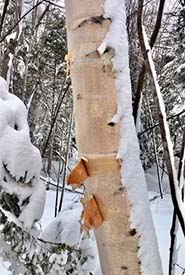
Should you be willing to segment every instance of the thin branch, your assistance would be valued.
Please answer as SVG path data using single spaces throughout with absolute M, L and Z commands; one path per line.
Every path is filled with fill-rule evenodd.
M 42 13 L 39 19 L 38 20 L 37 25 L 36 23 L 35 29 L 38 29 L 39 25 L 40 27 L 41 21 L 42 21 L 44 17 L 47 13 L 48 12 L 50 7 L 50 2 L 46 7 L 44 11 Z
M 154 45 L 160 29 L 161 25 L 163 12 L 164 8 L 165 0 L 161 0 L 159 4 L 158 12 L 156 21 L 155 26 L 150 40 L 150 44 L 149 42 L 151 48 L 153 48 Z
M 57 184 L 53 183 L 49 181 L 49 183 L 47 180 L 47 184 L 50 183 L 48 184 L 54 187 L 61 189 L 60 190 L 64 189 L 65 191 L 78 194 L 83 195 L 84 195 L 84 192 L 82 192 L 75 190 L 74 191 L 66 187 L 64 188 L 61 186 L 57 187 Z M 46 182 L 46 180 L 42 177 L 39 178 L 44 182 Z
M 179 222 L 178 224 L 177 215 L 175 209 L 174 210 L 173 215 L 172 224 L 170 232 L 171 240 L 170 248 L 169 263 L 169 275 L 174 275 L 175 273 L 175 264 L 176 264 L 174 260 L 175 255 L 176 241 L 177 236 L 176 235 L 178 227 Z M 184 178 L 184 171 L 185 147 L 185 127 L 184 129 L 183 140 L 182 142 L 181 155 L 179 163 L 178 176 L 179 187 L 180 187 L 182 193 L 184 193 L 184 186 L 181 186 L 181 183 L 180 183 L 182 175 Z
M 3 11 L 1 19 L 0 28 L 0 36 L 1 34 L 3 25 L 5 17 L 9 3 L 9 0 L 5 0 L 4 7 L 3 6 Z
M 81 250 L 73 246 L 69 246 L 63 243 L 57 243 L 45 241 L 41 239 L 37 238 L 29 232 L 25 231 L 21 224 L 17 224 L 8 220 L 8 218 L 1 209 L 0 211 L 0 234 L 1 238 L 0 239 L 3 249 L 1 255 L 6 261 L 8 260 L 10 264 L 10 269 L 12 266 L 14 271 L 17 267 L 21 268 L 24 274 L 49 274 L 53 266 L 57 264 L 55 261 L 50 263 L 51 255 L 57 255 L 58 263 L 57 268 L 61 269 L 62 265 L 66 267 L 68 266 L 67 271 L 66 269 L 67 275 L 71 270 L 71 265 L 75 272 L 79 269 L 80 259 L 84 260 L 81 254 Z M 64 261 L 64 256 L 65 258 L 65 264 Z M 45 245 L 42 244 L 45 243 Z
M 137 8 L 136 10 L 129 14 L 128 17 L 129 18 L 136 15 L 137 13 Z M 154 1 L 152 0 L 151 0 L 147 1 L 147 2 L 143 4 L 143 7 L 147 6 L 149 4 Z
M 54 245 L 58 246 L 59 245 L 63 245 L 65 248 L 79 253 L 80 249 L 78 249 L 73 246 L 69 246 L 64 243 L 58 242 L 56 242 L 46 241 L 40 238 L 37 238 L 36 240 L 46 244 Z
M 153 129 L 159 126 L 159 123 L 156 124 L 151 126 L 143 131 L 139 133 L 138 134 L 139 137 L 144 134 L 144 133 Z M 183 110 L 178 113 L 167 118 L 167 121 L 179 116 L 183 114 L 184 112 L 185 114 L 185 110 Z
M 60 157 L 58 161 L 58 166 L 57 181 L 56 195 L 55 200 L 55 210 L 54 215 L 56 218 L 58 210 L 58 206 L 59 190 L 60 174 L 60 170 L 62 174 L 61 168 L 62 158 Z M 60 150 L 59 154 L 61 154 L 62 142 L 62 137 L 60 137 Z M 64 187 L 66 186 L 63 186 L 61 190 L 63 193 L 64 191 Z M 66 163 L 66 161 L 64 158 L 63 162 Z M 62 168 L 63 170 L 63 165 Z
M 145 63 L 143 62 L 140 74 L 139 75 L 137 87 L 135 98 L 133 106 L 133 114 L 135 122 L 136 123 L 138 111 L 139 103 L 141 99 L 141 92 L 142 92 L 145 75 L 146 72 Z M 149 43 L 151 48 L 153 48 L 154 45 L 156 40 L 161 26 L 162 16 L 164 8 L 165 0 L 160 0 L 157 17 L 154 29 Z
M 185 273 L 185 268 L 184 268 L 178 264 L 176 263 L 175 265 L 180 268 L 183 272 L 182 275 L 184 275 Z
M 57 119 L 60 109 L 60 108 L 67 93 L 70 87 L 71 83 L 69 82 L 67 85 L 66 89 L 65 89 L 63 94 L 59 101 L 58 100 L 58 105 L 56 106 L 55 113 L 52 120 L 50 127 L 50 128 L 47 139 L 45 143 L 44 147 L 42 151 L 42 157 L 43 157 L 49 142 L 52 134 L 53 128 Z
M 41 4 L 44 2 L 48 3 L 49 4 L 53 5 L 61 9 L 63 9 L 65 8 L 51 1 L 45 0 L 40 0 L 42 1 L 38 2 L 29 10 L 22 16 L 19 19 L 9 31 L 0 39 L 0 43 L 2 43 L 9 34 L 11 34 L 11 33 L 24 18 L 31 12 Z
M 9 34 L 11 34 L 11 33 L 19 24 L 27 15 L 37 7 L 44 2 L 46 1 L 44 0 L 39 1 L 41 2 L 37 2 L 37 4 L 36 4 L 21 17 L 19 19 L 9 31 L 0 39 L 0 43 L 2 43 Z
M 68 136 L 67 144 L 66 157 L 66 161 L 64 165 L 63 183 L 63 188 L 61 194 L 59 206 L 58 212 L 60 212 L 62 207 L 63 199 L 64 195 L 64 191 L 66 179 L 66 175 L 68 158 L 69 149 L 71 137 L 71 133 L 72 121 L 72 113 L 71 111 L 71 116 L 69 125 Z
M 137 21 L 138 33 L 140 43 L 143 55 L 145 61 L 145 65 L 150 78 L 152 90 L 153 97 L 155 101 L 156 107 L 156 112 L 158 116 L 159 125 L 165 154 L 165 158 L 168 172 L 172 200 L 182 231 L 185 237 L 185 224 L 183 215 L 181 209 L 182 205 L 182 201 L 179 195 L 178 191 L 178 182 L 175 169 L 173 150 L 172 141 L 171 143 L 169 127 L 166 122 L 166 116 L 164 104 L 160 91 L 160 88 L 156 79 L 157 78 L 153 62 L 151 55 L 151 50 L 146 37 L 146 34 L 143 29 L 142 22 L 142 10 L 143 0 L 139 0 L 138 15 Z
M 64 10 L 65 8 L 65 7 L 55 3 L 51 1 L 46 0 L 44 1 L 56 7 Z
M 177 216 L 175 211 L 174 209 L 173 215 L 172 224 L 170 232 L 171 242 L 170 247 L 169 251 L 170 249 L 169 264 L 169 275 L 174 275 L 175 269 L 174 257 L 174 253 L 176 245 L 176 236 L 177 220 Z
M 159 161 L 157 151 L 157 147 L 155 141 L 154 130 L 152 130 L 152 140 L 154 151 L 156 165 L 157 171 L 158 182 L 160 195 L 161 197 L 162 200 L 163 198 L 163 192 L 161 179 L 160 172 Z M 149 103 L 148 98 L 146 98 L 147 105 L 149 113 L 149 115 L 151 122 L 152 126 L 154 124 L 153 120 L 152 113 Z

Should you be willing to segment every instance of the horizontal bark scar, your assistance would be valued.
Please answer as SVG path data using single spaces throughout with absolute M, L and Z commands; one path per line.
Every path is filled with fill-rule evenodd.
M 101 24 L 105 21 L 108 20 L 112 21 L 111 20 L 110 18 L 104 18 L 104 16 L 102 15 L 98 16 L 94 16 L 86 19 L 81 22 L 77 27 L 78 28 L 79 28 L 85 25 L 86 24 Z

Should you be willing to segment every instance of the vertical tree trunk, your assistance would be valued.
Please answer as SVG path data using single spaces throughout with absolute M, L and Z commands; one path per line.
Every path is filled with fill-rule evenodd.
M 95 233 L 99 251 L 102 270 L 104 275 L 115 275 L 122 274 L 135 275 L 140 274 L 137 256 L 138 244 L 138 235 L 131 231 L 129 222 L 130 204 L 128 200 L 126 192 L 123 192 L 123 187 L 120 180 L 120 166 L 116 158 L 117 149 L 119 144 L 119 126 L 111 127 L 108 124 L 116 112 L 117 105 L 116 101 L 115 80 L 111 74 L 107 74 L 104 70 L 104 60 L 98 55 L 96 50 L 102 42 L 105 37 L 110 24 L 110 19 L 103 19 L 103 0 L 83 0 L 66 0 L 66 6 L 68 37 L 68 41 L 72 82 L 74 94 L 74 102 L 77 143 L 80 156 L 82 156 L 88 159 L 87 168 L 90 175 L 86 185 L 89 194 L 94 194 L 104 220 L 103 224 Z

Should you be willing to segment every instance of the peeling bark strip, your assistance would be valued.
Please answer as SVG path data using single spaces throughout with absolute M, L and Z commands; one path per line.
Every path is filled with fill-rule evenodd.
M 104 220 L 100 209 L 98 204 L 94 195 L 93 195 L 88 199 L 86 199 L 86 198 L 82 200 L 83 207 L 83 211 L 81 217 L 81 230 L 85 230 L 89 236 L 89 232 L 92 228 L 96 229 L 102 225 Z
M 112 60 L 113 57 L 112 52 L 107 49 L 110 45 L 106 45 L 102 55 L 94 54 L 90 55 L 89 53 L 95 53 L 104 40 L 109 30 L 111 22 L 109 19 L 103 20 L 98 15 L 104 14 L 103 5 L 106 3 L 102 0 L 66 0 L 66 7 L 67 28 L 68 36 L 68 52 L 72 55 L 73 59 L 70 69 L 72 80 L 75 114 L 76 132 L 77 144 L 79 152 L 79 156 L 88 160 L 84 163 L 87 169 L 89 176 L 85 182 L 87 197 L 92 195 L 104 220 L 103 224 L 95 230 L 103 275 L 136 275 L 140 274 L 139 261 L 137 257 L 138 249 L 139 245 L 138 240 L 138 235 L 131 231 L 130 222 L 130 214 L 131 206 L 126 191 L 123 187 L 120 180 L 120 167 L 119 163 L 116 159 L 120 136 L 120 127 L 118 123 L 115 127 L 110 127 L 108 124 L 112 119 L 116 112 L 117 108 L 116 87 L 115 78 L 108 71 L 104 57 L 110 54 Z M 119 1 L 115 0 L 116 8 Z M 92 220 L 88 221 L 91 225 Z M 80 25 L 84 27 L 76 27 Z
M 68 185 L 69 184 L 75 189 L 82 185 L 87 178 L 93 176 L 111 172 L 112 171 L 120 171 L 121 165 L 119 161 L 120 160 L 116 160 L 116 154 L 85 154 L 73 169 L 69 175 L 67 181 Z
M 75 189 L 81 186 L 88 177 L 88 173 L 85 166 L 84 161 L 81 159 L 78 163 L 73 169 L 69 175 L 67 179 L 67 183 L 71 185 L 73 189 Z

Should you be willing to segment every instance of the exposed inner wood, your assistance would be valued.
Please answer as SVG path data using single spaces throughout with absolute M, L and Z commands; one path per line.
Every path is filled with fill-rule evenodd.
M 84 162 L 84 164 L 87 170 L 89 176 L 93 176 L 110 172 L 111 171 L 120 171 L 120 167 L 121 168 L 119 160 L 116 160 L 116 154 L 97 154 L 92 155 L 88 154 L 84 154 L 87 159 L 88 160 Z

